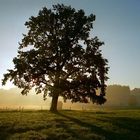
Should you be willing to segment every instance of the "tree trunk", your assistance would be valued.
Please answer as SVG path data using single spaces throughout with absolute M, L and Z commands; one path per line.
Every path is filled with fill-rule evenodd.
M 59 95 L 58 94 L 54 94 L 52 97 L 52 100 L 50 110 L 52 112 L 57 112 L 57 104 Z

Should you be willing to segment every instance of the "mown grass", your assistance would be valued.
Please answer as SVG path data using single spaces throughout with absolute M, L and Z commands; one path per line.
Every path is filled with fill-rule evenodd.
M 99 110 L 93 111 L 61 111 L 58 113 L 52 113 L 48 111 L 20 111 L 22 112 L 14 111 L 0 111 L 0 140 L 4 140 L 8 139 L 13 140 L 140 140 L 140 110 L 132 110 L 128 109 L 126 110 L 111 110 L 97 111 Z

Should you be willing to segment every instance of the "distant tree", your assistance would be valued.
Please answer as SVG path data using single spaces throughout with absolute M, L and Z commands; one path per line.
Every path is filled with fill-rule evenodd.
M 27 94 L 34 86 L 36 94 L 43 92 L 44 98 L 45 100 L 48 95 L 52 97 L 52 101 L 50 109 L 52 111 L 57 111 L 57 105 L 58 97 L 61 96 L 66 100 L 69 99 L 73 102 L 82 102 L 86 103 L 91 99 L 93 103 L 101 104 L 106 101 L 105 97 L 104 99 L 106 86 L 105 82 L 108 78 L 107 79 L 108 66 L 107 68 L 108 61 L 102 57 L 100 48 L 104 43 L 99 41 L 98 37 L 90 38 L 90 31 L 93 27 L 93 22 L 95 19 L 95 15 L 92 14 L 86 17 L 84 10 L 80 10 L 76 11 L 75 9 L 68 6 L 58 4 L 54 5 L 52 9 L 43 8 L 36 17 L 32 16 L 25 24 L 28 29 L 28 34 L 23 34 L 23 38 L 19 46 L 18 51 L 18 55 L 13 60 L 14 65 L 14 69 L 10 69 L 4 76 L 1 84 L 5 85 L 8 79 L 14 82 L 12 83 L 22 89 L 22 95 Z M 101 90 L 100 94 L 95 93 L 97 88 Z
M 107 104 L 110 105 L 108 104 L 112 105 L 121 106 L 126 106 L 128 105 L 128 101 L 130 97 L 131 93 L 130 95 L 130 88 L 129 86 L 117 85 L 109 85 L 106 90 L 107 94 L 107 98 L 108 100 Z
M 131 106 L 137 106 L 138 105 L 136 97 L 133 95 L 131 95 L 129 99 L 128 104 Z
M 140 95 L 140 88 L 133 88 L 135 89 L 131 90 L 131 94 L 137 95 L 136 94 Z

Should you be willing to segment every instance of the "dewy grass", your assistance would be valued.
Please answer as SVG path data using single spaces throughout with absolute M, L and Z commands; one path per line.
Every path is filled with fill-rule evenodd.
M 21 139 L 30 140 L 85 140 L 140 140 L 140 134 L 139 136 L 140 128 L 140 109 L 134 110 L 118 110 L 120 109 L 115 110 L 111 110 L 97 111 L 61 111 L 57 113 L 52 113 L 48 111 L 25 111 L 19 112 L 14 111 L 0 112 L 0 140 L 6 140 L 4 139 L 13 140 Z

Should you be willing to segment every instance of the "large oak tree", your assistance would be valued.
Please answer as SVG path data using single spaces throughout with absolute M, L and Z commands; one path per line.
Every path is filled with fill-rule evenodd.
M 74 102 L 82 102 L 86 103 L 90 101 L 90 100 L 94 103 L 101 104 L 106 101 L 105 96 L 105 92 L 106 86 L 105 82 L 108 78 L 107 77 L 108 67 L 108 63 L 107 59 L 103 58 L 100 47 L 105 43 L 99 41 L 98 37 L 90 37 L 90 32 L 93 27 L 93 22 L 95 19 L 95 15 L 92 14 L 88 16 L 86 16 L 84 11 L 80 9 L 77 11 L 70 6 L 68 6 L 57 4 L 51 9 L 45 7 L 39 11 L 38 17 L 31 16 L 29 20 L 25 24 L 28 30 L 27 34 L 23 34 L 23 38 L 19 46 L 18 50 L 18 54 L 13 60 L 14 68 L 9 70 L 4 76 L 2 83 L 4 85 L 6 84 L 7 80 L 11 80 L 17 87 L 22 89 L 22 94 L 26 94 L 34 87 L 37 94 L 43 92 L 45 100 L 48 94 L 51 98 L 52 96 L 52 101 L 50 111 L 57 111 L 57 105 L 58 97 L 61 96 L 66 100 L 68 99 Z M 100 88 L 100 93 L 95 92 Z

